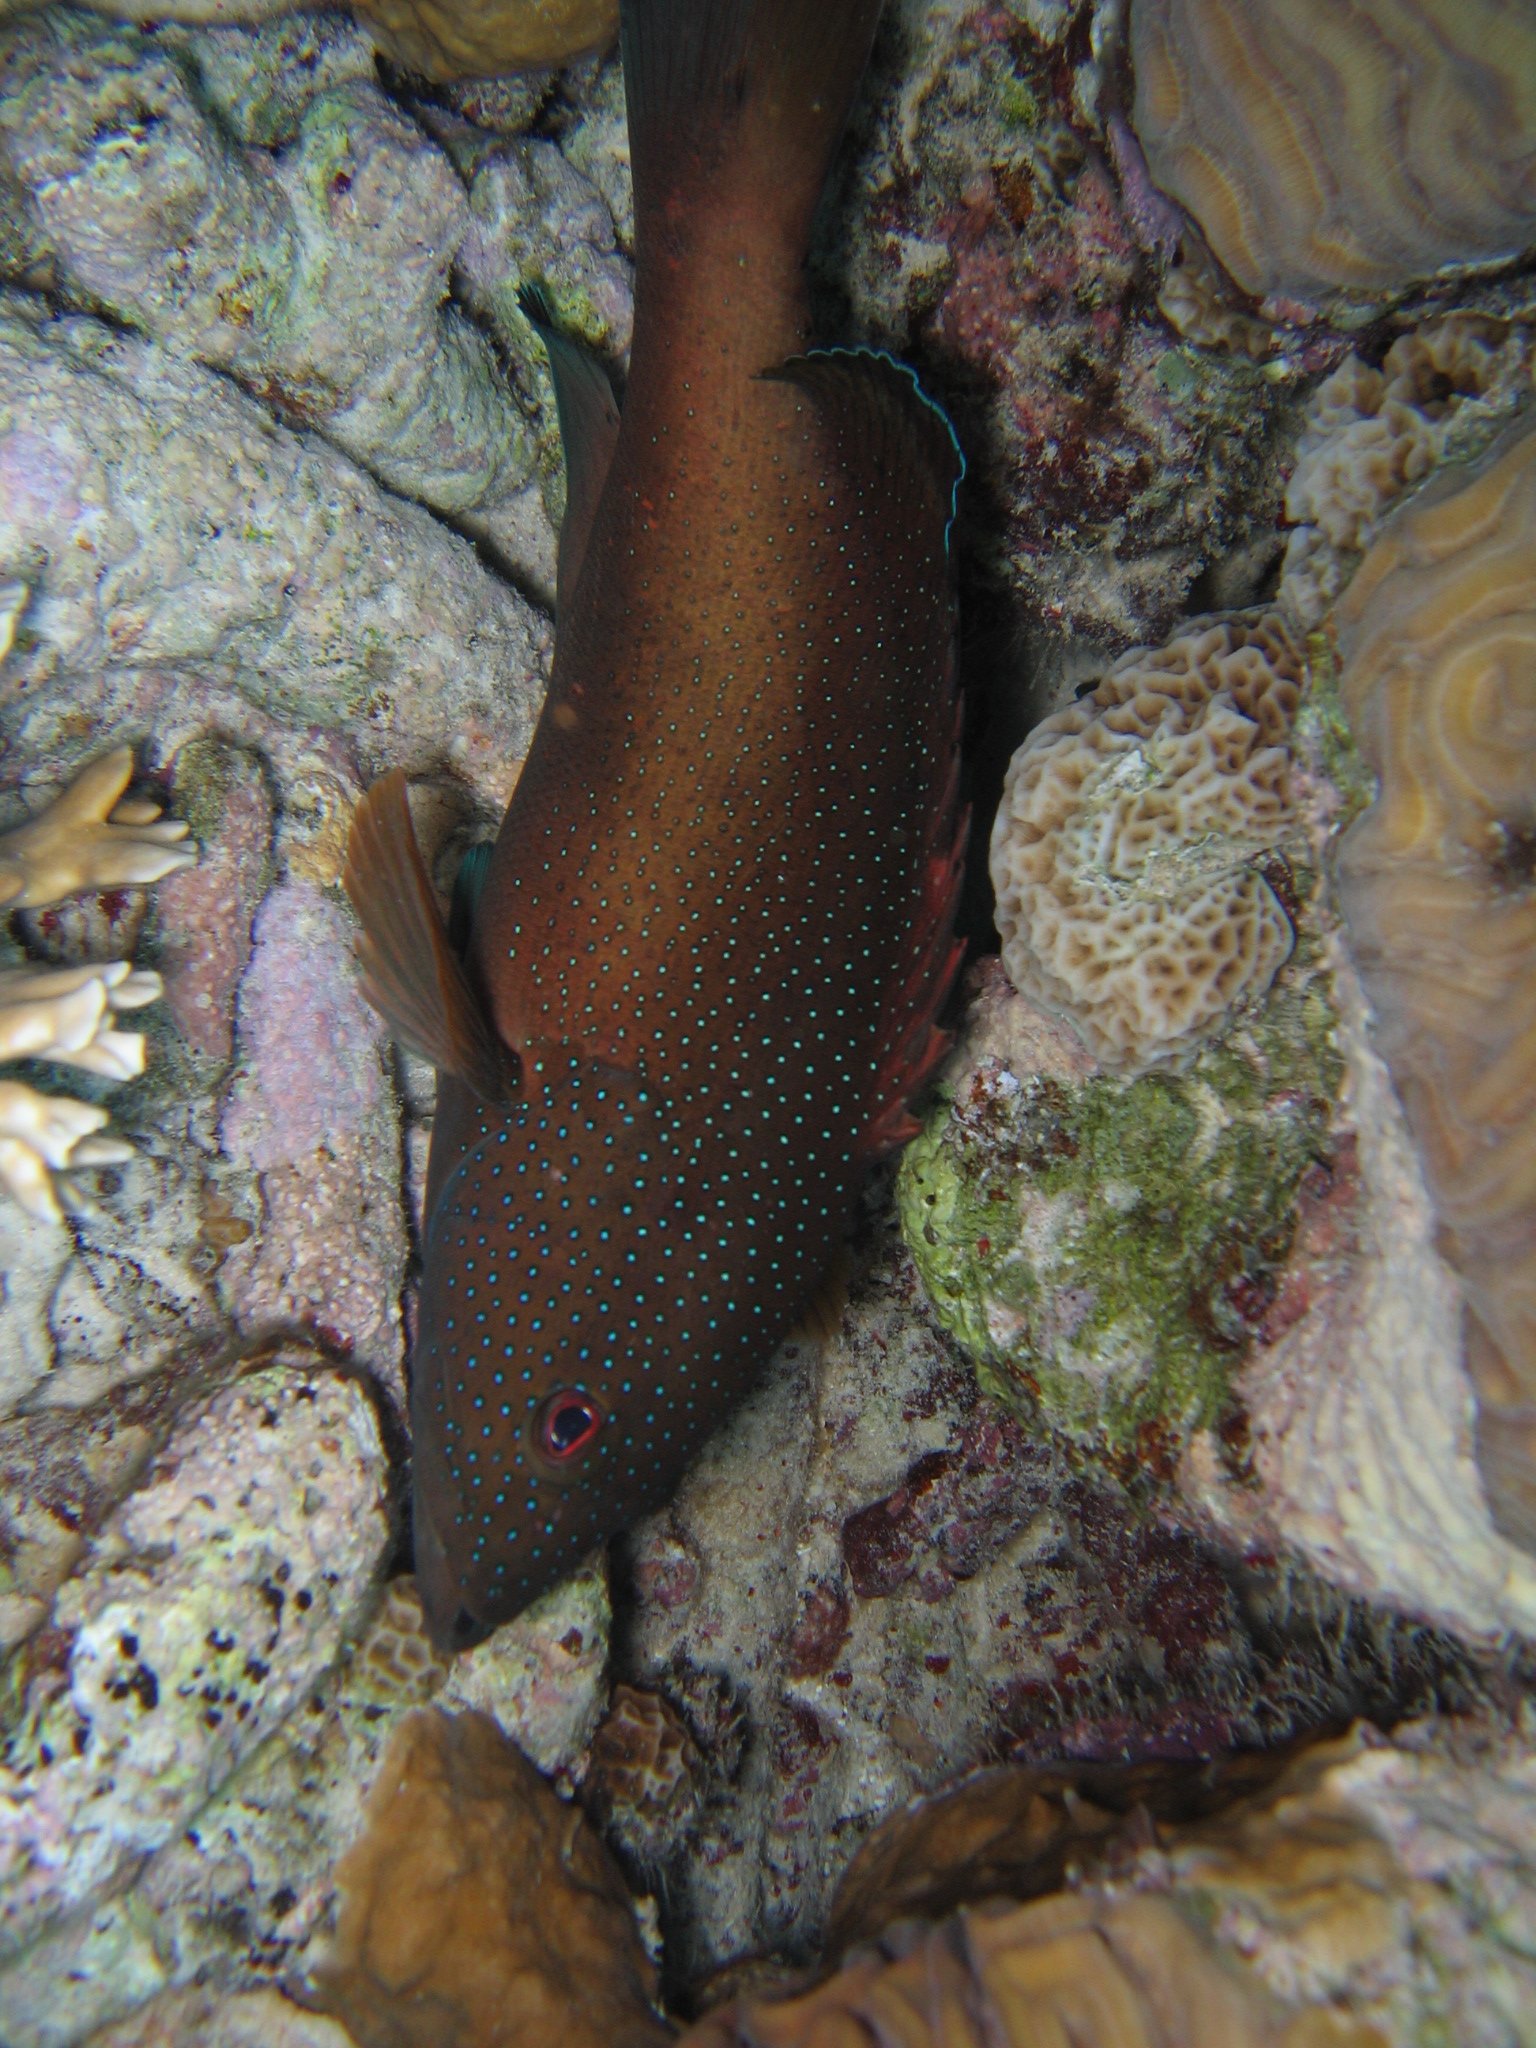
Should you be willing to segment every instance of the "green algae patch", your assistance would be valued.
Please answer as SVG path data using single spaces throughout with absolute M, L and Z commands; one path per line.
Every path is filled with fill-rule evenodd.
M 1309 635 L 1306 647 L 1308 690 L 1296 718 L 1292 742 L 1293 750 L 1323 776 L 1337 794 L 1337 813 L 1330 821 L 1334 843 L 1347 825 L 1376 799 L 1376 778 L 1360 757 L 1340 696 L 1338 657 L 1329 632 L 1318 629 Z
M 1182 1071 L 1080 1081 L 1017 1073 L 987 1057 L 943 1096 L 902 1159 L 896 1187 L 901 1226 L 938 1316 L 968 1350 L 984 1390 L 1013 1409 L 1110 1454 L 1163 1465 L 1193 1429 L 1221 1418 L 1232 1372 L 1264 1319 L 1294 1234 L 1297 1193 L 1308 1168 L 1324 1157 L 1341 1066 L 1332 1044 L 1333 1017 L 1318 972 L 1298 958 L 1263 1008 Z

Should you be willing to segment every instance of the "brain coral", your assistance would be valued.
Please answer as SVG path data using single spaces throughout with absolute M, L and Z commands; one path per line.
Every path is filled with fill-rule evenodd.
M 1467 1303 L 1467 1357 L 1479 1392 L 1479 1458 L 1495 1517 L 1508 1536 L 1536 1549 L 1536 862 L 1536 416 L 1529 416 L 1475 472 L 1449 471 L 1394 518 L 1367 555 L 1337 615 L 1345 708 L 1362 753 L 1379 778 L 1376 800 L 1347 831 L 1338 856 L 1340 892 L 1354 950 L 1377 1014 L 1380 1040 L 1412 1127 Z
M 1299 0 L 1135 0 L 1129 29 L 1136 81 L 1134 124 L 1156 182 L 1189 209 L 1230 274 L 1250 293 L 1312 299 L 1334 292 L 1393 293 L 1449 264 L 1485 263 L 1517 256 L 1536 232 L 1536 13 L 1520 0 Z
M 1143 1068 L 1182 1058 L 1213 1033 L 1241 999 L 1263 993 L 1291 951 L 1294 936 L 1286 912 L 1255 861 L 1292 832 L 1287 738 L 1300 695 L 1302 658 L 1282 621 L 1268 615 L 1191 623 L 1160 650 L 1135 649 L 1121 659 L 1090 695 L 1037 725 L 1011 762 L 992 837 L 991 864 L 1004 966 L 1020 991 L 1071 1020 L 1104 1066 Z

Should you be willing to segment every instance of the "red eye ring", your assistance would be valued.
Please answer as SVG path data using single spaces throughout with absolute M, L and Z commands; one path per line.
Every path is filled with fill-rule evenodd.
M 557 1466 L 567 1464 L 589 1446 L 600 1430 L 606 1417 L 601 1404 L 580 1388 L 561 1388 L 546 1398 L 538 1413 L 535 1433 L 539 1451 L 548 1462 Z

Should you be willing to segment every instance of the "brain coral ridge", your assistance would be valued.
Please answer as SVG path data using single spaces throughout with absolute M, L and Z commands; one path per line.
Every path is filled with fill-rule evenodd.
M 1122 658 L 1089 696 L 1046 719 L 1030 734 L 1010 765 L 992 839 L 991 864 L 1004 966 L 1019 991 L 1069 1019 L 1104 1066 L 1141 1069 L 1187 1057 L 1246 998 L 1262 994 L 1290 953 L 1294 938 L 1288 915 L 1255 861 L 1292 833 L 1287 737 L 1302 691 L 1302 657 L 1282 621 L 1267 615 L 1193 622 L 1159 650 L 1136 649 Z
M 1352 944 L 1377 1016 L 1380 1042 L 1415 1136 L 1451 1258 L 1465 1285 L 1467 1354 L 1479 1395 L 1479 1460 L 1497 1522 L 1512 1539 L 1536 1549 L 1536 415 L 1528 415 L 1475 472 L 1449 471 L 1391 520 L 1363 563 L 1337 615 L 1343 702 L 1365 761 L 1378 775 L 1378 796 L 1347 832 L 1338 854 L 1339 887 Z
M 1519 256 L 1536 235 L 1536 12 L 1519 0 L 1255 0 L 1135 0 L 1129 38 L 1135 71 L 1134 126 L 1156 182 L 1190 211 L 1231 276 L 1248 292 L 1313 302 L 1336 293 L 1391 296 L 1451 265 L 1496 263 Z

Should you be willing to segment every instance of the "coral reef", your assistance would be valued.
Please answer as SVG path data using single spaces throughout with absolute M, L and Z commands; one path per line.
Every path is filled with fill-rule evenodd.
M 855 116 L 836 237 L 822 257 L 829 270 L 827 324 L 915 356 L 950 407 L 972 468 L 960 519 L 964 559 L 1000 579 L 1049 638 L 1066 629 L 1110 649 L 1163 637 L 1188 607 L 1189 589 L 1278 498 L 1278 482 L 1266 457 L 1282 387 L 1242 355 L 1182 347 L 1149 293 L 1140 201 L 1116 172 L 1095 110 L 1104 78 L 1081 10 L 1042 5 L 999 9 L 967 0 L 896 0 L 887 8 L 863 111 Z M 1245 590 L 1218 600 L 1233 606 L 1253 601 Z
M 337 1926 L 337 1866 L 379 1808 L 476 1777 L 440 1760 L 397 1801 L 383 1759 L 413 1711 L 485 1714 L 604 1831 L 680 2011 L 874 1938 L 948 1972 L 960 1933 L 885 1936 L 890 1917 L 1030 1896 L 1031 2019 L 1046 2027 L 1055 1913 L 1134 2003 L 1224 1983 L 1230 2023 L 1505 2045 L 1523 2012 L 1530 1737 L 1425 1728 L 1326 1763 L 1327 1821 L 1299 1779 L 1305 1866 L 1261 1803 L 1222 1834 L 1208 1805 L 1271 1768 L 1212 1762 L 1323 1726 L 1506 1698 L 1529 1678 L 1507 1634 L 1536 1632 L 1536 1567 L 1490 1520 L 1461 1343 L 1463 1291 L 1328 893 L 1327 839 L 1373 801 L 1325 629 L 1306 641 L 1310 687 L 1274 733 L 1230 695 L 1105 759 L 1104 799 L 1190 820 L 1186 798 L 1127 763 L 1210 753 L 1230 703 L 1233 758 L 1275 768 L 1276 840 L 1241 863 L 1297 935 L 1267 992 L 1210 1009 L 1151 1072 L 1105 1073 L 1079 1036 L 980 963 L 955 1058 L 906 1166 L 871 1187 L 846 1308 L 787 1346 L 670 1506 L 613 1553 L 614 1621 L 601 1560 L 451 1665 L 430 1647 L 401 1557 L 402 1387 L 432 1076 L 384 1047 L 359 1002 L 339 878 L 353 804 L 373 776 L 405 767 L 435 884 L 505 808 L 543 686 L 561 465 L 546 374 L 515 297 L 541 280 L 566 326 L 623 368 L 633 226 L 619 66 L 451 85 L 380 64 L 362 23 L 269 0 L 117 0 L 86 13 L 0 4 L 0 745 L 14 824 L 120 739 L 200 847 L 199 864 L 34 904 L 12 874 L 7 967 L 116 1030 L 92 962 L 131 959 L 166 992 L 144 1011 L 145 1072 L 113 1086 L 113 1169 L 65 1230 L 0 1200 L 0 1629 L 9 1865 L 0 2001 L 7 2048 L 147 2048 L 150 2042 L 343 2048 L 342 2024 L 296 2004 Z M 1062 709 L 1126 647 L 1200 641 L 1188 614 L 1279 608 L 1291 632 L 1320 622 L 1402 498 L 1492 439 L 1531 390 L 1526 283 L 1443 275 L 1348 348 L 1347 325 L 1392 286 L 1328 289 L 1327 321 L 1244 299 L 1150 176 L 1129 126 L 1114 11 L 1055 0 L 890 0 L 816 261 L 820 328 L 912 356 L 954 414 L 973 468 L 959 527 L 978 817 L 1029 716 Z M 502 1943 L 525 1877 L 416 1897 L 401 1912 Z M 1134 1906 L 1189 1966 L 1179 1986 L 1111 1944 Z M 648 1972 L 610 1876 L 599 1892 L 649 2040 Z M 129 843 L 156 821 L 105 803 L 62 850 Z M 467 1875 L 487 1801 L 455 1839 L 416 1842 Z M 794 2006 L 752 2007 L 759 2038 L 799 2038 Z M 561 1833 L 581 1817 L 500 1762 Z M 1506 831 L 1498 870 L 1516 903 L 1524 839 Z M 464 2017 L 483 1957 L 469 1954 L 448 1987 Z M 1141 887 L 1216 855 L 1143 861 Z M 1332 1918 L 1337 1878 L 1371 1913 Z
M 1478 1389 L 1479 1460 L 1500 1527 L 1536 1549 L 1536 1117 L 1531 1026 L 1536 1000 L 1536 424 L 1530 419 L 1472 475 L 1450 471 L 1389 523 L 1366 557 L 1338 612 L 1341 700 L 1378 789 L 1374 803 L 1351 825 L 1338 851 L 1338 878 L 1349 938 L 1375 1012 L 1376 1031 L 1421 1154 L 1445 1249 L 1466 1290 L 1468 1356 Z
M 1489 0 L 1378 0 L 1344 11 L 1318 0 L 1137 0 L 1129 15 L 1129 44 L 1135 75 L 1134 126 L 1157 184 L 1187 207 L 1232 278 L 1249 294 L 1301 301 L 1397 293 L 1449 266 L 1496 263 L 1518 256 L 1536 236 L 1536 206 L 1531 187 L 1531 139 L 1536 120 L 1536 31 L 1526 10 Z
M 1301 655 L 1278 616 L 1194 622 L 1156 651 L 1137 649 L 1123 657 L 1085 698 L 1037 724 L 1010 764 L 991 838 L 991 869 L 1004 967 L 1019 990 L 1070 1020 L 1103 1066 L 1135 1071 L 1185 1058 L 1241 1005 L 1263 996 L 1293 947 L 1292 923 L 1261 865 L 1296 830 L 1288 796 L 1289 736 L 1301 689 Z
M 993 1900 L 931 1928 L 910 1921 L 851 1960 L 822 1987 L 784 2001 L 750 1997 L 711 2015 L 681 2037 L 686 2048 L 799 2048 L 830 2042 L 897 2039 L 916 2048 L 1041 2048 L 1070 2040 L 1080 2048 L 1132 2048 L 1164 2038 L 1199 2048 L 1376 2048 L 1386 2043 L 1449 2039 L 1466 2048 L 1500 2048 L 1520 2037 L 1536 1996 L 1527 1940 L 1533 1906 L 1533 1776 L 1523 1745 L 1495 1729 L 1404 1729 L 1390 1744 L 1365 1728 L 1301 1757 L 1275 1788 L 1215 1821 L 1163 1832 L 1153 1845 L 1127 1834 L 1055 1896 L 1021 1906 Z
M 1474 315 L 1454 314 L 1426 322 L 1395 339 L 1377 370 L 1352 354 L 1317 387 L 1308 403 L 1285 501 L 1286 517 L 1296 524 L 1287 541 L 1279 599 L 1291 617 L 1310 627 L 1324 618 L 1392 504 L 1446 461 L 1477 454 L 1532 392 L 1533 336 L 1528 326 Z
M 965 1361 L 924 1314 L 918 1280 L 900 1246 L 883 1235 L 834 1332 L 785 1349 L 756 1397 L 702 1455 L 669 1510 L 636 1532 L 616 1574 L 616 1676 L 667 1701 L 692 1739 L 683 1817 L 633 1804 L 614 1815 L 627 1866 L 660 1895 L 669 1985 L 679 1992 L 737 1959 L 814 1954 L 837 1875 L 869 1828 L 906 1798 L 998 1756 L 1105 1761 L 1205 1758 L 1350 1715 L 1464 1697 L 1469 1674 L 1451 1645 L 1431 1632 L 1343 1607 L 1303 1573 L 1239 1564 L 1199 1539 L 1167 1491 L 1149 1512 L 1146 1474 L 1169 1469 L 1169 1439 L 1148 1430 L 1125 1461 L 1135 1490 L 979 1397 Z
M 623 1880 L 578 1810 L 563 1804 L 487 1716 L 427 1711 L 409 1715 L 390 1742 L 369 1800 L 365 1833 L 339 1865 L 341 1903 L 334 1956 L 316 1973 L 326 2007 L 341 2017 L 359 2048 L 409 2048 L 411 2044 L 570 2043 L 572 2048 L 658 2048 L 671 2034 L 652 2006 L 654 1973 L 639 1940 Z
M 615 40 L 618 22 L 617 0 L 460 0 L 450 6 L 441 0 L 355 0 L 356 9 L 389 54 L 427 77 L 441 81 L 494 76 L 521 69 L 560 64 Z

